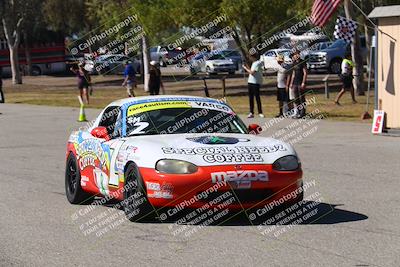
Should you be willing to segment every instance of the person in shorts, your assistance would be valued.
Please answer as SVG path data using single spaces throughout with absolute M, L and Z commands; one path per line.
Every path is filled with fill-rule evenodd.
M 275 117 L 279 117 L 286 114 L 289 110 L 288 109 L 289 93 L 288 95 L 289 80 L 288 75 L 290 74 L 289 69 L 289 65 L 284 62 L 284 56 L 279 54 L 276 59 L 279 66 L 276 68 L 277 74 L 277 100 L 279 103 L 279 114 Z
M 76 75 L 77 79 L 78 88 L 80 92 L 80 96 L 82 100 L 84 103 L 89 104 L 89 89 L 91 81 L 91 78 L 88 72 L 85 68 L 85 63 L 81 62 L 78 64 L 78 68 L 71 67 L 70 70 Z
M 293 54 L 291 55 L 293 64 L 292 70 L 292 74 L 289 89 L 289 98 L 293 103 L 293 111 L 292 118 L 299 118 L 303 117 L 306 113 L 305 95 L 304 95 L 306 87 L 307 73 L 307 69 L 305 61 L 301 61 L 300 52 L 301 51 L 295 50 Z
M 346 90 L 350 91 L 353 103 L 353 104 L 357 103 L 355 96 L 353 85 L 353 73 L 352 75 L 354 65 L 353 61 L 351 59 L 351 53 L 347 53 L 345 58 L 343 60 L 341 66 L 341 73 L 339 76 L 342 82 L 342 88 L 340 92 L 338 94 L 335 100 L 335 104 L 340 105 L 339 101 L 341 97 L 342 97 Z
M 128 97 L 133 97 L 135 96 L 133 87 L 134 88 L 136 88 L 137 84 L 136 83 L 136 74 L 134 68 L 129 60 L 124 62 L 125 67 L 124 72 L 124 80 L 122 84 L 122 86 L 125 86 L 127 90 Z
M 263 72 L 262 74 L 264 63 L 260 60 L 260 56 L 256 53 L 249 56 L 253 62 L 250 69 L 247 65 L 242 65 L 243 69 L 249 74 L 248 81 L 249 102 L 250 108 L 250 112 L 248 118 L 254 118 L 254 98 L 256 99 L 259 117 L 264 118 L 264 116 L 262 112 L 262 108 L 260 96 L 260 88 L 262 84 L 263 78 Z

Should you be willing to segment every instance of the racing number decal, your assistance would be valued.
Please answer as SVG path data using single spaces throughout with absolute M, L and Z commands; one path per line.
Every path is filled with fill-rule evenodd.
M 144 122 L 140 121 L 140 118 L 134 117 L 129 117 L 128 119 L 128 123 L 135 127 L 132 131 L 130 131 L 128 135 L 137 134 L 141 134 L 145 133 L 144 129 L 146 129 L 149 125 L 149 123 L 148 122 Z
M 117 159 L 117 156 L 121 147 L 124 143 L 126 141 L 122 141 L 120 142 L 116 142 L 116 144 L 117 145 L 113 146 L 111 158 L 110 162 L 109 175 L 109 180 L 108 184 L 115 187 L 119 186 L 119 179 L 118 172 L 116 172 L 116 168 L 115 167 Z

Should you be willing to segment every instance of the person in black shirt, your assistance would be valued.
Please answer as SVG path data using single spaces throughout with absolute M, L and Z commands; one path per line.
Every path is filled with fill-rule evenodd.
M 161 79 L 161 72 L 159 68 L 158 67 L 158 63 L 155 61 L 151 61 L 150 64 L 150 68 L 149 72 L 150 76 L 149 81 L 149 91 L 150 95 L 159 95 L 160 88 L 160 86 L 163 92 L 164 90 L 164 86 Z
M 300 53 L 297 49 L 292 55 L 293 67 L 293 71 L 290 83 L 289 92 L 289 97 L 291 101 L 293 101 L 294 110 L 293 117 L 295 118 L 299 118 L 304 116 L 306 112 L 305 101 L 305 95 L 304 95 L 306 87 L 307 73 L 307 69 L 306 64 L 300 57 Z
M 0 103 L 4 103 L 5 102 L 3 90 L 2 92 L 2 67 L 0 67 Z

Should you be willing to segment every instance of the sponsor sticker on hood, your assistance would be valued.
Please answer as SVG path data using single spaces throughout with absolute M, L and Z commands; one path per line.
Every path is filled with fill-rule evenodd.
M 197 143 L 212 145 L 225 144 L 236 144 L 239 142 L 249 142 L 250 140 L 251 139 L 243 138 L 238 139 L 240 138 L 229 137 L 211 136 L 200 136 L 202 137 L 198 137 L 188 138 L 186 139 Z

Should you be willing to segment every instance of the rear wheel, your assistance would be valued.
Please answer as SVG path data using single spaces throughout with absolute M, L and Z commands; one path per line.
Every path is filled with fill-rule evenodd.
M 125 173 L 124 199 L 122 202 L 122 206 L 126 216 L 129 220 L 133 222 L 146 219 L 150 219 L 154 218 L 154 210 L 147 198 L 142 178 L 140 176 L 139 170 L 135 164 L 132 163 L 127 166 Z
M 31 71 L 33 76 L 38 76 L 42 74 L 42 72 L 40 68 L 41 67 L 35 66 L 33 66 Z
M 83 190 L 81 186 L 81 177 L 76 158 L 73 153 L 70 153 L 67 159 L 66 165 L 65 176 L 65 186 L 66 194 L 68 201 L 72 204 L 89 204 L 93 201 L 94 197 L 88 193 Z

